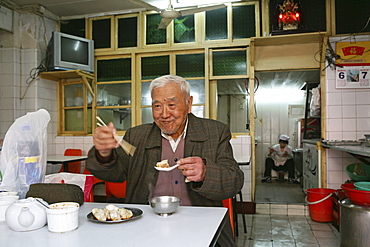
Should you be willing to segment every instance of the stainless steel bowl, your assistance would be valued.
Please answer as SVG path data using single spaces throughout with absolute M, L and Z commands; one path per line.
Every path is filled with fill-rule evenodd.
M 149 199 L 149 202 L 154 211 L 155 212 L 159 215 L 163 216 L 167 216 L 173 214 L 171 213 L 175 212 L 179 205 L 181 200 L 180 198 L 173 196 L 161 196 L 157 197 L 154 197 Z

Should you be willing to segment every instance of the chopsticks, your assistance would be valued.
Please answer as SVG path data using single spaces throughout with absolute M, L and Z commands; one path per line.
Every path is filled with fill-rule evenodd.
M 120 145 L 127 154 L 133 156 L 135 152 L 136 148 L 137 147 L 135 147 L 123 139 L 123 137 L 119 137 L 116 133 L 114 133 L 114 137 L 115 139 Z M 98 126 L 107 126 L 102 119 L 98 116 L 96 116 L 96 119 L 101 123 L 97 123 Z

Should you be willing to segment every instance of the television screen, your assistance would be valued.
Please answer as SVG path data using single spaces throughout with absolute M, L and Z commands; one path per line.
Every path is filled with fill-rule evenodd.
M 53 32 L 52 37 L 50 41 L 48 46 L 47 59 L 47 67 L 49 71 L 62 70 L 75 70 L 80 69 L 89 72 L 94 72 L 94 45 L 93 40 L 91 40 L 71 35 L 58 32 Z
M 83 41 L 78 40 L 65 37 L 61 37 L 61 60 L 63 61 L 75 63 L 88 65 L 88 43 Z

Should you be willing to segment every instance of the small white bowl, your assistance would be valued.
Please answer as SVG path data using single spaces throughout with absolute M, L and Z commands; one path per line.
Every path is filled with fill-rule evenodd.
M 79 208 L 79 204 L 74 202 L 63 202 L 59 203 L 50 204 L 48 209 L 46 209 L 47 217 L 48 230 L 51 232 L 66 232 L 71 231 L 77 229 L 79 224 L 78 220 Z

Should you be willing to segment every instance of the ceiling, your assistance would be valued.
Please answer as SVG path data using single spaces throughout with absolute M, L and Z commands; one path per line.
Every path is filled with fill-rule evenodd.
M 143 11 L 147 10 L 146 5 L 150 4 L 160 9 L 166 9 L 170 0 L 145 0 L 144 4 L 140 4 L 140 0 L 68 0 L 9 0 L 12 2 L 22 7 L 26 5 L 32 5 L 37 4 L 42 6 L 49 11 L 60 17 L 85 16 L 97 16 L 103 13 L 129 13 Z M 199 1 L 193 0 L 172 0 L 172 5 L 176 8 L 181 8 L 199 5 Z M 221 0 L 202 0 L 201 5 L 220 3 L 226 2 Z M 232 2 L 241 1 L 239 0 L 235 0 Z

